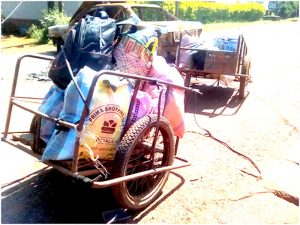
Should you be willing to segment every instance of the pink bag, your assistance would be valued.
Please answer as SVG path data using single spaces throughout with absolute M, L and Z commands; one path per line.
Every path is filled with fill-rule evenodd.
M 132 111 L 130 119 L 130 125 L 131 125 L 137 121 L 137 120 L 146 115 L 150 113 L 152 109 L 152 104 L 150 95 L 143 91 L 141 91 L 139 90 L 136 97 Z
M 165 107 L 163 114 L 169 121 L 173 129 L 175 135 L 181 138 L 183 137 L 185 129 L 184 118 L 184 90 L 176 88 L 171 88 Z M 153 58 L 152 68 L 147 76 L 170 82 L 177 85 L 184 86 L 184 81 L 182 77 L 176 68 L 171 66 L 167 63 L 163 57 L 155 55 Z M 151 113 L 157 113 L 158 109 L 158 101 L 160 90 L 155 86 L 146 83 L 143 88 L 143 92 L 144 91 L 149 94 L 152 98 L 152 108 L 153 108 Z M 161 104 L 161 110 L 165 102 L 165 94 L 163 94 Z

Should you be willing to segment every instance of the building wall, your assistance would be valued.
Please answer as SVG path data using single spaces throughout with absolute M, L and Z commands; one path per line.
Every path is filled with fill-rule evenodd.
M 25 19 L 38 20 L 42 17 L 42 13 L 41 10 L 43 9 L 47 9 L 47 2 L 37 1 L 35 2 L 22 2 L 21 4 L 9 18 L 10 19 Z M 19 1 L 2 1 L 2 11 L 5 18 L 14 10 L 19 3 Z
M 44 10 L 48 10 L 48 6 L 47 1 L 23 1 L 16 11 L 11 15 L 9 19 L 20 19 L 33 20 L 37 20 L 41 19 L 43 15 L 42 12 Z M 72 16 L 75 11 L 77 10 L 80 5 L 82 1 L 63 1 L 64 8 L 63 6 L 64 11 L 67 16 Z M 1 5 L 3 16 L 6 18 L 16 7 L 19 3 L 21 1 L 1 1 Z
M 33 24 L 39 25 L 39 21 L 43 16 L 43 12 L 48 10 L 48 5 L 47 1 L 23 1 L 18 7 L 19 1 L 1 1 L 1 14 L 2 12 L 1 18 L 5 17 L 5 22 L 2 24 L 1 29 L 2 32 L 8 34 L 16 34 L 25 35 L 28 28 Z M 82 1 L 63 1 L 63 8 L 64 12 L 67 16 L 71 17 L 82 3 Z M 55 1 L 56 6 L 59 4 Z

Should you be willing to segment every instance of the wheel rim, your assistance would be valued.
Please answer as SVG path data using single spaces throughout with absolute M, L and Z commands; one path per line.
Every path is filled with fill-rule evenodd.
M 170 141 L 169 137 L 167 133 L 164 129 L 159 128 L 157 140 L 156 139 L 154 154 L 151 153 L 151 146 L 153 142 L 156 128 L 155 127 L 151 127 L 141 134 L 135 143 L 135 146 L 127 163 L 126 164 L 126 175 L 132 174 L 169 165 L 170 163 L 169 155 L 170 149 Z M 146 176 L 135 180 L 130 181 L 125 183 L 128 197 L 134 202 L 141 201 L 151 195 L 159 185 L 162 180 L 168 173 L 164 172 L 158 174 Z

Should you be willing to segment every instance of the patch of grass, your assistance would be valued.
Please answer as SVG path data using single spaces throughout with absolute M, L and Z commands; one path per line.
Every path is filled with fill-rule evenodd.
M 3 55 L 16 54 L 24 54 L 29 52 L 33 53 L 50 52 L 55 52 L 56 48 L 52 44 L 41 44 L 36 40 L 31 38 L 21 37 L 10 35 L 10 36 L 2 38 L 1 39 L 1 54 Z
M 11 35 L 7 37 L 1 39 L 1 48 L 7 48 L 15 46 L 30 45 L 38 43 L 36 42 L 38 41 L 32 38 L 22 37 L 18 37 Z

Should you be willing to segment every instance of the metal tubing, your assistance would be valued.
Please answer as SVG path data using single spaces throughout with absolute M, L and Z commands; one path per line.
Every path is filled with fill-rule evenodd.
M 76 173 L 73 173 L 69 170 L 60 165 L 58 165 L 50 161 L 45 161 L 44 163 L 48 165 L 53 167 L 55 169 L 66 175 L 73 176 L 71 177 L 75 177 L 79 174 Z
M 73 128 L 76 129 L 76 125 L 75 124 L 60 120 L 56 118 L 52 117 L 49 116 L 45 114 L 35 110 L 30 109 L 15 102 L 15 100 L 12 100 L 13 104 L 16 105 L 16 106 L 21 108 L 26 111 L 30 112 L 34 114 L 39 115 L 47 119 L 57 123 L 60 125 L 61 125 L 65 126 L 69 128 Z
M 78 171 L 78 174 L 84 176 L 98 175 L 99 174 L 99 170 L 97 169 L 92 169 L 90 170 L 82 171 Z
M 145 171 L 134 174 L 128 175 L 121 177 L 115 178 L 111 180 L 104 181 L 98 182 L 94 182 L 93 181 L 92 188 L 103 188 L 115 185 L 120 183 L 125 182 L 143 177 L 150 175 L 153 175 L 167 171 L 168 171 L 185 167 L 192 165 L 189 163 L 182 163 L 184 164 L 177 165 L 173 165 Z
M 182 33 L 181 31 L 180 36 L 179 43 L 176 50 L 176 57 L 175 62 L 176 68 L 179 68 L 180 58 L 180 50 L 185 49 L 181 47 L 182 39 Z
M 42 102 L 43 98 L 31 97 L 17 96 L 15 96 L 11 98 L 18 100 L 24 99 L 27 100 L 28 99 L 37 100 L 41 100 Z
M 183 162 L 188 163 L 188 160 L 181 158 L 182 157 L 175 156 L 174 158 Z
M 241 69 L 241 54 L 242 40 L 241 41 L 242 37 L 243 36 L 239 35 L 237 47 L 237 62 L 236 69 L 236 73 L 240 73 Z
M 66 54 L 64 50 L 64 48 L 62 45 L 61 50 L 62 52 L 65 59 L 65 60 L 69 73 L 74 84 L 83 102 L 85 107 L 87 108 L 87 111 L 89 109 L 85 99 L 82 92 L 79 87 L 75 79 L 71 66 L 67 58 Z
M 179 138 L 180 137 L 176 136 L 175 147 L 175 157 L 177 155 L 179 143 Z
M 103 70 L 99 72 L 98 76 L 105 74 L 110 75 L 125 77 L 125 78 L 140 79 L 142 80 L 156 82 L 157 80 L 157 79 L 149 77 L 146 77 L 135 75 L 130 74 L 126 73 L 119 72 L 107 70 Z M 164 85 L 168 85 L 174 88 L 176 88 L 189 91 L 195 92 L 195 90 L 191 88 L 186 87 L 178 85 L 165 81 L 159 80 L 159 83 Z
M 21 62 L 24 58 L 28 57 L 40 59 L 44 60 L 48 60 L 50 61 L 54 59 L 54 57 L 47 56 L 36 54 L 27 54 L 18 58 L 16 64 L 14 76 L 12 86 L 10 97 L 9 105 L 8 108 L 6 121 L 4 133 L 4 138 L 7 138 L 11 117 L 13 105 L 12 99 L 11 98 L 15 96 L 16 89 L 19 72 Z
M 23 134 L 24 133 L 28 133 L 31 131 L 9 131 L 11 132 L 7 132 L 7 134 L 14 134 L 18 133 Z M 1 132 L 1 134 L 4 134 L 4 132 Z
M 78 171 L 78 174 L 84 176 L 89 176 L 99 174 L 99 170 L 97 169 L 89 169 L 91 170 Z M 181 158 L 177 156 L 175 156 L 175 159 L 179 160 L 185 163 L 187 163 L 189 162 L 185 159 Z M 177 136 L 177 140 L 179 139 Z M 176 143 L 178 143 L 177 141 Z
M 89 107 L 94 91 L 95 86 L 99 77 L 95 76 L 92 81 L 87 97 L 85 102 L 85 106 L 81 115 L 79 122 L 77 126 L 77 130 L 78 132 L 82 131 L 84 123 L 85 120 L 89 113 Z M 76 139 L 76 141 L 73 155 L 71 167 L 71 171 L 74 173 L 76 173 L 78 169 L 79 148 L 80 145 L 79 140 L 80 139 Z
M 244 58 L 244 54 L 243 50 L 244 50 L 243 46 L 245 45 L 243 36 L 241 35 L 240 34 L 238 49 L 238 68 L 237 73 L 241 73 L 241 67 L 243 63 Z
M 77 173 L 73 173 L 69 170 L 61 166 L 51 162 L 52 161 L 47 161 L 44 163 L 50 166 L 64 174 L 75 178 L 84 179 L 90 180 L 92 183 L 91 187 L 96 189 L 99 188 L 104 188 L 112 186 L 120 183 L 125 182 L 143 177 L 150 175 L 154 175 L 160 173 L 172 170 L 186 167 L 192 165 L 189 163 L 185 161 L 187 160 L 182 160 L 178 157 L 177 159 L 182 161 L 185 162 L 179 165 L 173 165 L 145 171 L 134 174 L 128 175 L 121 177 L 116 178 L 109 180 L 94 182 L 89 178 L 88 177 L 84 177 L 84 175 L 87 175 L 89 171 Z M 93 170 L 89 172 L 94 172 L 94 170 Z
M 155 154 L 154 150 L 158 136 L 159 131 L 159 127 L 158 122 L 160 121 L 160 117 L 162 116 L 160 108 L 161 106 L 161 101 L 163 100 L 161 100 L 163 92 L 165 92 L 165 91 L 166 89 L 163 87 L 161 87 L 162 89 L 159 94 L 158 104 L 158 108 L 157 119 L 156 125 L 154 138 L 152 142 L 151 151 L 151 155 L 152 163 L 151 168 L 153 168 L 154 164 L 154 154 Z M 163 107 L 163 113 L 165 110 L 165 106 L 167 101 L 168 95 L 167 97 L 166 93 L 165 94 L 165 101 Z
M 132 110 L 133 110 L 135 100 L 141 83 L 141 80 L 140 79 L 136 81 L 134 90 L 133 94 L 131 98 L 131 103 L 130 101 L 129 109 L 128 111 L 129 115 L 127 115 L 127 117 L 124 128 L 127 129 L 130 124 L 129 125 Z M 125 133 L 125 129 L 122 133 L 121 138 L 124 136 Z
M 248 75 L 239 73 L 235 74 L 234 76 L 242 77 L 246 77 L 247 79 Z
M 164 89 L 165 94 L 164 109 L 162 113 L 162 116 L 165 112 L 165 107 L 167 103 L 169 96 L 170 92 L 170 88 L 168 85 L 166 89 Z M 160 109 L 160 104 L 159 107 Z

